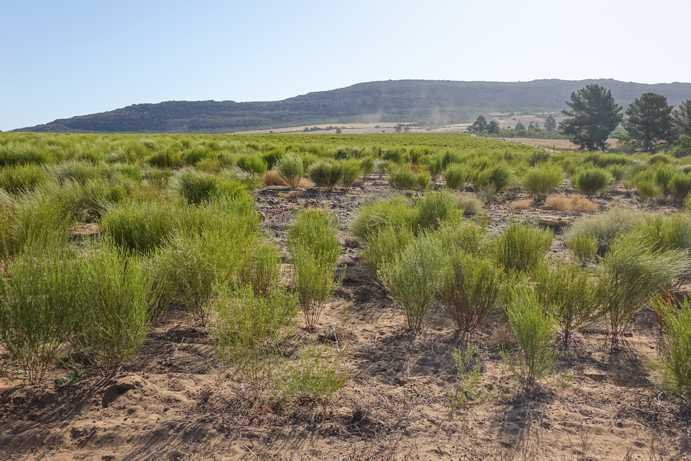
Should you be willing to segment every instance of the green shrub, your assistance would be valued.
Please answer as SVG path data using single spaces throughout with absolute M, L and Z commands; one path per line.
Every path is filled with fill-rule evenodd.
M 509 183 L 511 176 L 511 171 L 505 166 L 499 165 L 482 171 L 478 176 L 476 182 L 479 187 L 485 189 L 498 193 L 504 190 Z
M 236 198 L 244 193 L 246 189 L 240 182 L 203 173 L 192 171 L 188 171 L 179 176 L 179 187 L 182 195 L 189 204 L 198 205 L 220 197 Z
M 687 197 L 691 191 L 691 173 L 676 173 L 671 179 L 669 184 L 669 188 L 671 192 L 672 196 L 676 202 L 682 204 Z
M 458 221 L 456 220 L 450 220 L 443 223 L 435 233 L 435 236 L 440 240 L 442 247 L 450 253 L 457 251 L 473 255 L 480 255 L 485 248 L 486 232 L 482 227 L 474 222 L 465 220 Z
M 648 160 L 648 164 L 650 165 L 654 165 L 667 164 L 672 163 L 673 159 L 669 156 L 664 154 L 656 154 L 651 156 Z
M 658 197 L 662 194 L 662 190 L 651 180 L 645 179 L 640 179 L 635 181 L 635 185 L 636 191 L 641 198 L 645 200 L 649 200 Z
M 134 356 L 143 343 L 147 333 L 149 316 L 147 301 L 147 279 L 140 261 L 120 254 L 112 246 L 104 245 L 90 250 L 77 262 L 80 286 L 78 317 L 71 341 L 82 357 L 88 357 L 88 361 L 99 368 L 112 369 L 124 361 Z
M 390 199 L 375 201 L 361 206 L 351 226 L 351 230 L 356 237 L 363 241 L 368 241 L 369 237 L 377 232 L 382 228 L 389 226 L 398 229 L 403 229 L 412 230 L 417 216 L 417 212 L 404 197 L 397 196 Z
M 624 178 L 626 174 L 626 170 L 623 166 L 614 165 L 609 167 L 608 166 L 607 170 L 611 175 L 615 181 L 620 181 Z
M 392 187 L 396 189 L 407 190 L 415 189 L 418 187 L 417 176 L 411 169 L 403 167 L 405 168 L 399 168 L 392 172 L 391 172 L 389 181 Z
M 630 210 L 619 208 L 612 208 L 605 213 L 589 217 L 582 218 L 576 221 L 565 234 L 565 240 L 569 242 L 581 236 L 587 236 L 593 238 L 597 241 L 599 255 L 604 255 L 608 250 L 611 243 L 618 236 L 644 221 L 646 214 Z
M 616 241 L 603 261 L 601 283 L 601 301 L 610 324 L 610 333 L 613 349 L 617 349 L 621 337 L 629 327 L 638 311 L 662 290 L 670 287 L 671 283 L 685 272 L 689 266 L 688 256 L 685 252 L 677 251 L 654 252 L 639 239 L 625 236 Z
M 260 175 L 264 174 L 267 170 L 267 164 L 265 160 L 260 156 L 256 155 L 246 155 L 238 158 L 237 162 L 237 166 L 244 172 L 251 175 Z
M 598 287 L 597 282 L 592 275 L 584 270 L 572 265 L 563 265 L 549 269 L 545 268 L 537 272 L 535 292 L 540 303 L 559 323 L 563 348 L 567 349 L 573 332 L 584 327 L 599 317 L 600 311 Z
M 363 174 L 363 164 L 364 160 L 360 161 L 356 160 L 347 160 L 341 162 L 341 175 L 340 182 L 342 186 L 347 187 L 351 187 L 354 182 Z M 369 169 L 370 173 L 372 167 L 370 164 Z
M 672 390 L 686 400 L 688 404 L 691 400 L 691 303 L 687 298 L 680 307 L 669 305 L 663 305 L 664 308 L 659 310 L 661 315 L 664 335 L 663 340 L 662 354 L 665 365 L 667 382 Z
M 248 367 L 253 368 L 257 366 L 256 362 L 265 355 L 272 352 L 284 336 L 293 320 L 297 310 L 296 298 L 280 290 L 273 290 L 265 295 L 258 295 L 249 285 L 236 288 L 220 287 L 213 298 L 207 303 L 205 308 L 211 321 L 210 333 L 220 356 L 224 361 L 231 363 L 240 368 Z
M 417 210 L 417 216 L 415 222 L 415 227 L 417 232 L 428 230 L 435 230 L 444 222 L 450 220 L 460 221 L 461 211 L 458 206 L 458 200 L 452 195 L 445 192 L 429 192 L 416 202 L 415 207 Z
M 526 386 L 532 386 L 537 379 L 541 378 L 552 370 L 554 362 L 554 354 L 552 343 L 555 329 L 553 319 L 542 308 L 534 293 L 525 290 L 516 290 L 508 307 L 507 312 L 508 322 L 521 350 L 521 376 Z
M 497 258 L 498 264 L 508 270 L 525 271 L 529 271 L 535 268 L 541 261 L 550 247 L 554 235 L 549 230 L 542 230 L 528 225 L 518 224 L 511 224 L 498 238 L 496 242 Z
M 283 399 L 326 399 L 342 388 L 347 380 L 347 374 L 342 370 L 337 357 L 330 353 L 324 348 L 311 347 L 301 351 L 296 363 L 288 365 L 279 378 L 278 387 Z
M 670 193 L 670 184 L 672 179 L 677 172 L 675 168 L 669 165 L 659 167 L 653 172 L 653 176 L 655 183 L 666 195 Z
M 501 273 L 491 261 L 459 252 L 451 253 L 448 262 L 443 269 L 442 280 L 439 296 L 448 313 L 465 340 L 476 331 L 490 312 L 497 306 L 501 287 Z
M 343 172 L 342 169 L 341 164 L 333 161 L 318 161 L 310 167 L 309 174 L 310 179 L 319 187 L 325 187 L 331 190 L 341 181 Z
M 275 245 L 267 241 L 254 244 L 250 255 L 244 266 L 240 275 L 240 279 L 243 284 L 251 286 L 257 295 L 262 295 L 267 296 L 279 286 L 280 278 L 280 272 L 281 256 Z
M 598 241 L 593 236 L 583 234 L 579 235 L 576 235 L 569 239 L 565 242 L 568 248 L 571 249 L 576 257 L 582 265 L 594 260 L 598 251 Z
M 428 188 L 431 178 L 430 179 L 430 174 L 425 171 L 422 171 L 416 174 L 416 181 L 418 189 L 421 190 L 425 190 Z
M 530 169 L 525 175 L 523 183 L 527 191 L 535 196 L 536 200 L 541 200 L 555 189 L 562 181 L 562 172 L 558 167 L 552 166 L 543 166 Z
M 182 160 L 185 164 L 190 165 L 195 165 L 204 160 L 209 159 L 209 152 L 203 148 L 199 147 L 185 151 L 182 155 Z
M 655 215 L 647 217 L 644 223 L 637 225 L 632 232 L 632 238 L 638 238 L 648 247 L 654 251 L 677 250 L 687 250 L 691 248 L 691 217 L 684 214 L 674 214 L 672 215 Z
M 596 168 L 591 168 L 589 169 L 581 170 L 576 175 L 574 179 L 574 184 L 579 191 L 588 195 L 593 195 L 605 190 L 613 180 L 613 178 L 607 170 Z
M 314 329 L 319 320 L 325 302 L 331 294 L 334 284 L 336 264 L 340 251 L 340 246 L 336 237 L 336 228 L 333 218 L 326 211 L 315 209 L 306 209 L 299 213 L 288 234 L 288 246 L 292 257 L 295 270 L 294 283 L 307 328 Z
M 430 235 L 423 234 L 409 243 L 399 256 L 392 260 L 384 263 L 379 273 L 380 278 L 390 292 L 395 302 L 405 310 L 408 328 L 416 333 L 421 331 L 426 314 L 435 301 L 441 284 L 442 267 L 440 263 L 443 259 L 444 251 L 437 239 Z
M 366 247 L 363 252 L 364 259 L 375 274 L 387 263 L 393 261 L 407 246 L 414 238 L 413 232 L 407 227 L 397 227 L 388 225 L 379 227 L 375 231 L 369 234 Z
M 178 167 L 182 166 L 183 162 L 182 158 L 179 152 L 168 150 L 169 151 L 159 152 L 155 153 L 146 158 L 146 162 L 150 165 L 157 168 L 166 169 L 178 168 Z
M 548 152 L 544 151 L 534 151 L 528 159 L 528 164 L 532 167 L 544 162 L 549 161 L 552 156 Z
M 465 185 L 469 180 L 470 176 L 466 168 L 460 165 L 452 165 L 447 168 L 444 174 L 445 179 L 447 187 L 451 189 L 462 190 L 464 189 Z
M 472 194 L 467 194 L 463 193 L 458 196 L 458 202 L 459 206 L 463 211 L 464 216 L 468 217 L 473 216 L 477 216 L 483 212 L 483 205 L 482 201 Z
M 28 191 L 32 191 L 47 181 L 48 175 L 42 166 L 31 164 L 17 165 L 19 166 L 5 167 L 0 170 L 0 188 L 10 193 L 20 193 Z
M 0 167 L 28 164 L 43 164 L 49 162 L 49 156 L 29 144 L 17 143 L 9 143 L 4 145 L 0 144 Z
M 80 292 L 83 288 L 76 274 L 75 256 L 60 247 L 51 251 L 27 251 L 13 260 L 7 269 L 9 276 L 0 282 L 0 338 L 12 361 L 16 363 L 30 383 L 36 383 L 42 380 L 47 370 L 57 359 L 60 348 L 69 337 L 76 316 L 72 308 L 79 305 Z
M 102 217 L 101 226 L 103 234 L 111 238 L 120 249 L 131 252 L 146 253 L 166 243 L 172 235 L 176 225 L 178 217 L 173 206 L 152 202 L 127 202 L 112 208 Z
M 291 187 L 296 188 L 299 186 L 301 180 L 304 175 L 304 166 L 303 161 L 297 154 L 286 154 L 277 162 L 276 168 L 281 176 Z
M 104 178 L 110 175 L 109 171 L 102 164 L 96 165 L 89 162 L 72 161 L 59 164 L 53 168 L 55 176 L 60 183 L 71 182 L 75 182 L 83 184 L 89 181 Z

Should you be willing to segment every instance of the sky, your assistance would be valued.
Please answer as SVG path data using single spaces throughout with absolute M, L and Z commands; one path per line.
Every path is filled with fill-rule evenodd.
M 281 99 L 313 91 L 333 89 L 365 81 L 401 79 L 524 81 L 541 78 L 583 79 L 608 78 L 649 83 L 681 81 L 691 82 L 691 54 L 688 21 L 691 16 L 691 0 L 350 0 L 346 1 L 120 0 L 0 0 L 0 131 L 72 116 L 110 110 L 130 104 L 171 100 L 221 100 L 252 101 Z

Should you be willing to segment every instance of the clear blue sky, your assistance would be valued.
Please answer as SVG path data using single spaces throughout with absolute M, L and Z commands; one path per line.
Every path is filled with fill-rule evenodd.
M 264 1 L 92 0 L 86 1 L 0 0 L 0 129 L 5 130 L 74 115 L 109 110 L 134 103 L 168 100 L 275 100 L 317 90 L 332 89 L 363 81 L 409 78 L 510 81 L 543 78 L 579 79 L 604 77 L 643 82 L 691 81 L 691 41 L 688 22 L 691 17 L 691 0 L 434 0 Z

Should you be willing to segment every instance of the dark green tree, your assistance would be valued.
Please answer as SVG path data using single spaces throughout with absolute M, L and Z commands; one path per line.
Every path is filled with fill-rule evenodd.
M 650 152 L 654 151 L 659 142 L 670 142 L 674 137 L 671 113 L 673 108 L 668 105 L 666 97 L 653 93 L 644 93 L 629 106 L 626 111 L 626 119 L 623 124 L 631 139 L 645 151 Z
M 562 112 L 567 117 L 560 123 L 560 129 L 568 138 L 582 149 L 591 150 L 606 150 L 608 137 L 622 120 L 621 107 L 616 104 L 609 90 L 599 85 L 592 84 L 576 91 L 571 94 L 570 100 L 566 102 L 569 109 Z
M 491 135 L 498 135 L 500 132 L 500 128 L 499 123 L 494 120 L 492 120 L 488 123 L 487 128 L 487 133 Z
M 691 98 L 681 103 L 676 107 L 672 113 L 673 122 L 675 130 L 678 135 L 685 135 L 691 137 Z
M 557 124 L 555 118 L 551 114 L 545 119 L 544 126 L 544 130 L 549 133 L 551 133 L 555 132 L 557 128 Z
M 484 116 L 480 114 L 475 121 L 468 129 L 469 132 L 477 134 L 484 134 L 487 132 L 488 124 Z
M 514 135 L 518 137 L 526 136 L 527 132 L 525 125 L 522 124 L 522 122 L 518 121 L 514 128 Z

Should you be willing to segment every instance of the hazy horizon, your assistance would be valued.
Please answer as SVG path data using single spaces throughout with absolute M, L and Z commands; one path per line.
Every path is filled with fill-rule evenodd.
M 480 1 L 381 1 L 373 5 L 360 0 L 343 5 L 328 5 L 307 1 L 292 2 L 264 1 L 248 5 L 235 2 L 206 1 L 193 3 L 156 0 L 143 4 L 130 0 L 111 5 L 80 1 L 27 3 L 12 0 L 3 3 L 0 36 L 4 72 L 0 73 L 0 129 L 6 130 L 78 115 L 105 111 L 133 104 L 177 100 L 269 101 L 371 81 L 404 80 L 500 81 L 505 82 L 550 79 L 574 80 L 607 78 L 638 83 L 691 82 L 691 62 L 684 58 L 686 52 L 685 21 L 691 14 L 691 3 L 679 0 L 660 0 L 652 11 L 648 2 L 612 1 L 605 5 L 593 0 L 582 1 L 573 6 L 540 0 L 486 4 Z

